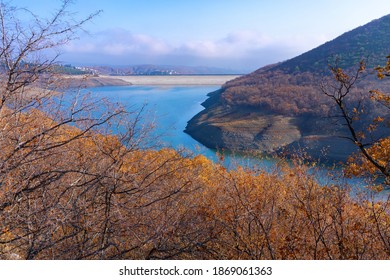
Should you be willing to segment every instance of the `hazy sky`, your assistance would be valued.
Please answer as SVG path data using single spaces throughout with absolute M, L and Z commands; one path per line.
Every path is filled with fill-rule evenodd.
M 390 0 L 385 0 L 75 0 L 71 8 L 77 18 L 81 18 L 97 10 L 104 11 L 90 23 L 86 27 L 90 34 L 80 34 L 80 40 L 73 42 L 64 48 L 61 60 L 76 65 L 101 64 L 113 65 L 150 64 L 195 65 L 222 67 L 241 70 L 253 70 L 265 65 L 287 59 L 309 50 L 338 36 L 345 32 L 390 13 Z M 49 15 L 61 2 L 54 0 L 15 0 L 11 3 L 20 7 L 25 7 L 40 15 Z

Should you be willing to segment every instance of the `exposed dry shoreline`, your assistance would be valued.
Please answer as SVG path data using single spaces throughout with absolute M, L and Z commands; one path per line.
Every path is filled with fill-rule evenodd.
M 239 75 L 179 75 L 175 76 L 100 76 L 103 78 L 115 78 L 123 81 L 128 82 L 134 85 L 221 85 L 228 81 L 233 79 L 239 77 Z
M 272 155 L 281 153 L 287 155 L 297 154 L 301 153 L 327 164 L 331 164 L 345 161 L 357 148 L 346 139 L 339 136 L 345 135 L 343 131 L 334 127 L 329 119 L 313 115 L 289 117 L 270 110 L 253 107 L 225 106 L 221 103 L 220 90 L 209 95 L 209 99 L 202 103 L 205 109 L 188 121 L 185 132 L 205 146 L 213 149 L 217 148 L 235 152 L 246 152 Z
M 228 81 L 233 79 L 239 77 L 239 75 L 179 75 L 175 76 L 96 76 L 98 77 L 92 76 L 88 77 L 82 76 L 66 76 L 66 78 L 70 80 L 73 86 L 95 87 L 102 86 L 114 86 L 137 85 L 171 86 L 172 85 L 192 85 L 196 86 L 207 85 L 221 85 Z

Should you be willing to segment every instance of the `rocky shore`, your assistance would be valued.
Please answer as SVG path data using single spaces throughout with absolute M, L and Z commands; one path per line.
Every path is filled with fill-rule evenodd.
M 220 91 L 216 92 L 209 94 L 209 99 L 202 104 L 205 108 L 188 122 L 185 132 L 201 143 L 210 148 L 223 149 L 236 152 L 247 152 L 259 154 L 282 154 L 289 156 L 295 153 L 305 153 L 307 157 L 327 163 L 333 163 L 346 160 L 349 155 L 357 149 L 347 140 L 339 137 L 343 132 L 331 126 L 328 121 L 323 118 L 308 115 L 295 117 L 280 115 L 264 109 L 246 107 L 231 107 L 221 104 L 219 99 Z

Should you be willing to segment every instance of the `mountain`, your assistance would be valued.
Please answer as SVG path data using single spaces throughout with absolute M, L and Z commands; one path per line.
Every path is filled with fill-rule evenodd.
M 98 74 L 109 75 L 212 75 L 235 74 L 242 74 L 241 72 L 236 70 L 201 66 L 186 66 L 164 65 L 158 65 L 147 64 L 143 65 L 117 66 L 93 66 L 83 67 L 83 68 Z
M 285 152 L 290 153 L 302 148 L 313 158 L 319 158 L 333 162 L 343 160 L 355 150 L 355 146 L 339 136 L 346 136 L 343 125 L 336 125 L 333 117 L 337 112 L 332 101 L 320 91 L 320 84 L 325 81 L 331 83 L 329 79 L 329 65 L 341 67 L 347 71 L 353 71 L 362 59 L 366 60 L 367 66 L 371 68 L 386 63 L 386 56 L 390 54 L 390 14 L 346 33 L 335 39 L 292 59 L 261 68 L 252 73 L 240 77 L 225 84 L 217 91 L 209 94 L 209 99 L 203 103 L 205 109 L 190 120 L 185 131 L 198 141 L 211 148 L 222 148 L 235 151 L 247 151 L 264 153 Z M 372 70 L 366 77 L 357 84 L 356 93 L 350 101 L 352 105 L 359 102 L 361 93 L 366 93 L 371 89 L 390 90 L 390 82 L 386 80 L 379 83 Z M 368 106 L 370 112 L 360 123 L 362 130 L 380 109 Z M 387 130 L 380 132 L 390 134 Z
M 310 51 L 282 63 L 273 68 L 273 70 L 279 69 L 291 73 L 295 71 L 305 71 L 323 73 L 326 71 L 328 64 L 334 62 L 335 58 L 340 60 L 340 67 L 347 68 L 358 64 L 361 59 L 367 59 L 367 67 L 373 67 L 386 62 L 386 56 L 390 54 L 390 38 L 389 34 L 390 26 L 390 14 L 379 19 L 374 20 L 367 24 L 347 32 L 333 40 L 326 43 Z

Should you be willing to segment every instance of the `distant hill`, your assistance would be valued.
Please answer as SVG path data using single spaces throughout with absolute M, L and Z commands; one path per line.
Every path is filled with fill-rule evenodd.
M 351 67 L 357 64 L 362 59 L 367 59 L 367 67 L 373 67 L 386 62 L 386 56 L 390 54 L 390 14 L 379 19 L 374 20 L 366 25 L 357 28 L 345 33 L 337 38 L 303 54 L 282 63 L 270 69 L 271 71 L 280 70 L 284 72 L 292 73 L 297 71 L 302 72 L 309 71 L 307 72 L 326 73 L 328 64 L 333 63 L 335 59 L 339 59 L 340 67 L 345 68 Z
M 201 66 L 185 66 L 163 65 L 156 65 L 146 64 L 148 65 L 143 65 L 117 66 L 91 66 L 83 67 L 84 69 L 92 71 L 98 74 L 109 75 L 212 75 L 235 74 L 242 74 L 241 72 L 236 70 Z
M 337 65 L 344 69 L 350 69 L 357 66 L 360 60 L 366 60 L 368 69 L 386 63 L 386 56 L 390 54 L 390 14 L 346 33 L 335 39 L 301 55 L 281 63 L 261 68 L 254 72 L 227 83 L 223 87 L 222 100 L 230 105 L 265 106 L 283 113 L 294 114 L 309 113 L 317 113 L 318 105 L 326 106 L 327 100 L 318 94 L 318 85 L 323 77 L 330 74 L 329 65 Z M 324 108 L 324 112 L 328 112 L 330 108 Z M 366 83 L 366 87 L 373 86 Z M 367 78 L 366 82 L 371 81 Z
M 336 112 L 332 102 L 320 92 L 319 84 L 330 74 L 329 64 L 338 66 L 351 71 L 356 67 L 361 59 L 366 59 L 368 67 L 372 68 L 377 65 L 384 64 L 390 52 L 390 14 L 346 33 L 337 38 L 303 54 L 289 60 L 264 67 L 226 83 L 216 92 L 210 94 L 210 98 L 204 103 L 205 109 L 188 122 L 186 130 L 192 137 L 209 147 L 240 151 L 273 152 L 289 149 L 295 150 L 304 147 L 312 157 L 318 158 L 325 154 L 327 159 L 333 160 L 343 160 L 356 148 L 337 136 L 343 135 L 344 128 L 336 126 L 329 117 Z M 390 82 L 386 80 L 379 83 L 373 72 L 357 85 L 357 92 L 367 92 L 371 89 L 380 88 L 390 92 Z M 377 108 L 369 108 L 372 115 L 376 113 Z M 358 102 L 359 94 L 355 94 L 356 100 L 351 100 Z M 366 123 L 362 119 L 362 126 Z M 368 114 L 367 118 L 373 117 Z

